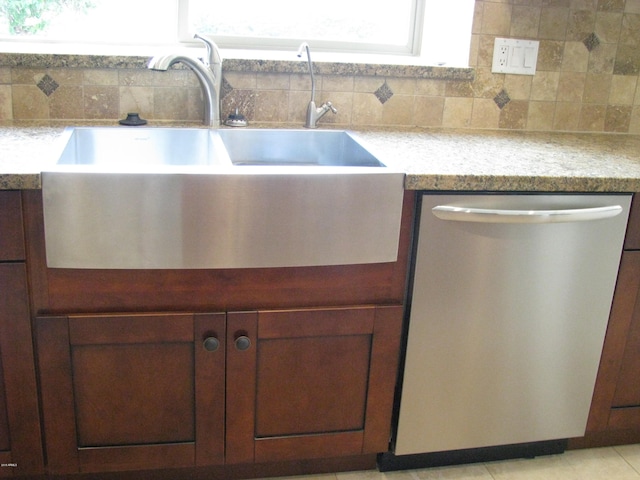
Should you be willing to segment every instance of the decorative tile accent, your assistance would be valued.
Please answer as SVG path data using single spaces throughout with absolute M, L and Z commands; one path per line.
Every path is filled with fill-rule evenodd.
M 38 87 L 47 97 L 54 93 L 59 86 L 59 84 L 51 77 L 46 73 L 42 78 L 37 84 Z
M 600 45 L 600 43 L 601 43 L 599 38 L 595 33 L 591 33 L 590 35 L 586 37 L 583 41 L 583 43 L 590 52 Z
M 226 96 L 234 90 L 232 85 L 228 82 L 225 76 L 223 76 L 222 79 L 220 95 L 220 99 L 224 98 Z
M 385 81 L 382 86 L 379 87 L 374 93 L 374 94 L 380 102 L 382 104 L 386 103 L 394 94 L 394 93 L 388 85 L 386 81 Z
M 500 109 L 503 109 L 511 100 L 507 92 L 503 89 L 495 96 L 493 100 Z

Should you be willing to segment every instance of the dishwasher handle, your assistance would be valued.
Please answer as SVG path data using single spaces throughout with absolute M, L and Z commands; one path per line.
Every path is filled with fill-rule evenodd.
M 551 210 L 524 210 L 490 209 L 440 205 L 433 208 L 432 212 L 437 218 L 448 221 L 506 224 L 536 224 L 591 221 L 614 217 L 622 212 L 623 208 L 619 205 L 573 209 Z

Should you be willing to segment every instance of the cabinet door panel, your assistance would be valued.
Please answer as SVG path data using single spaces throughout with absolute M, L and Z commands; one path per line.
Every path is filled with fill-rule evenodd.
M 107 315 L 37 318 L 38 344 L 46 443 L 52 473 L 86 472 L 193 466 L 199 450 L 199 465 L 222 463 L 224 427 L 220 414 L 225 405 L 213 405 L 224 393 L 224 359 L 220 356 L 203 355 L 203 336 L 220 335 L 224 338 L 225 314 L 204 314 L 195 316 L 190 314 Z M 213 407 L 213 415 L 209 419 L 198 404 L 202 399 L 204 408 Z M 214 384 L 206 383 L 211 377 L 206 368 L 207 363 L 214 366 Z M 208 429 L 200 429 L 195 422 L 198 416 Z M 222 379 L 217 378 L 222 371 Z
M 369 335 L 351 335 L 347 336 L 292 338 L 260 340 L 257 365 L 256 437 L 330 433 L 339 431 L 362 430 L 364 426 L 367 386 L 371 341 Z
M 230 347 L 228 375 L 227 406 L 227 460 L 234 458 L 237 449 L 244 452 L 245 461 L 250 455 L 257 462 L 261 462 L 352 455 L 386 450 L 390 433 L 393 390 L 395 384 L 402 314 L 402 306 L 388 307 L 358 307 L 229 313 L 229 328 L 252 330 L 247 324 L 257 322 L 257 337 L 254 355 L 244 355 L 242 363 L 231 369 L 231 364 L 248 352 L 236 352 Z M 231 408 L 237 401 L 243 405 L 239 410 Z M 242 435 L 233 429 L 242 424 Z M 238 381 L 243 375 L 246 381 Z
M 175 442 L 191 442 L 195 441 L 194 403 L 193 347 L 191 343 L 111 345 L 72 346 L 72 360 L 73 382 L 79 447 L 109 446 Z

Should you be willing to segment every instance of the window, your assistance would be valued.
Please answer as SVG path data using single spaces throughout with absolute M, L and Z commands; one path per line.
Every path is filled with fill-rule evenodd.
M 190 0 L 0 0 L 0 51 L 17 51 L 19 45 L 40 44 L 59 45 L 58 53 L 72 45 L 96 48 L 106 45 L 141 46 L 156 47 L 162 45 L 193 45 L 193 32 L 213 35 L 220 48 L 259 52 L 255 56 L 264 59 L 268 51 L 294 51 L 301 41 L 308 41 L 315 55 L 324 55 L 322 61 L 339 54 L 382 55 L 393 63 L 444 64 L 458 66 L 467 66 L 474 0 L 394 0 L 383 5 L 367 0 L 323 0 L 319 2 L 292 0 L 236 0 L 232 1 Z M 414 61 L 400 60 L 409 57 Z
M 339 51 L 369 51 L 374 50 L 378 53 L 391 53 L 412 54 L 420 29 L 417 19 L 416 10 L 420 3 L 415 0 L 394 0 L 393 8 L 384 8 L 369 0 L 324 0 L 313 8 L 309 8 L 312 2 L 305 3 L 298 0 L 238 0 L 231 2 L 222 2 L 218 5 L 208 0 L 188 0 L 187 32 L 197 31 L 214 35 L 221 45 L 244 48 L 296 48 L 302 40 L 306 40 L 317 49 Z

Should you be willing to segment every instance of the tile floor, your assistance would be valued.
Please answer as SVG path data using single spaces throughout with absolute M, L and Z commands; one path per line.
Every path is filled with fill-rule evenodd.
M 287 477 L 282 477 L 282 480 L 640 480 L 640 444 L 583 450 L 568 451 L 560 455 L 546 456 L 533 459 L 524 459 L 455 466 L 381 473 L 376 471 L 348 472 L 343 473 Z

